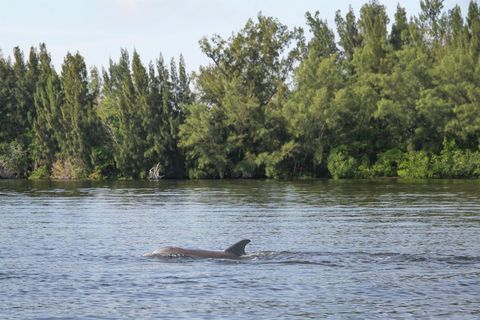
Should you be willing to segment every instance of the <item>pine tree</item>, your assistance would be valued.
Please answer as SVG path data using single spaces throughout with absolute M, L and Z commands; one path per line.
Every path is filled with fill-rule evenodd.
M 35 105 L 34 96 L 36 89 L 37 82 L 39 77 L 39 60 L 37 51 L 35 47 L 30 48 L 29 56 L 26 67 L 26 85 L 28 93 L 27 98 L 27 117 L 29 134 L 29 144 L 31 141 L 31 132 L 33 127 L 33 123 L 35 118 Z
M 419 15 L 419 19 L 418 23 L 423 30 L 425 43 L 426 42 L 436 47 L 440 44 L 441 37 L 443 32 L 441 22 L 441 15 L 443 7 L 443 0 L 421 0 L 420 3 L 421 11 Z
M 343 48 L 343 52 L 347 60 L 352 60 L 355 49 L 361 46 L 362 42 L 362 38 L 358 30 L 358 26 L 354 12 L 350 5 L 349 11 L 346 15 L 345 19 L 341 16 L 341 12 L 339 11 L 336 12 L 335 20 L 337 28 L 337 32 L 340 38 L 339 44 Z
M 363 41 L 362 53 L 357 56 L 358 59 L 356 64 L 359 69 L 370 70 L 376 72 L 380 71 L 385 67 L 382 59 L 386 56 L 387 46 L 387 30 L 386 28 L 389 21 L 385 7 L 376 1 L 373 1 L 362 6 L 359 23 Z
M 475 0 L 471 0 L 469 6 L 467 16 L 467 22 L 469 42 L 469 50 L 471 55 L 473 59 L 477 60 L 480 53 L 480 8 L 478 4 Z
M 15 46 L 13 55 L 14 59 L 13 70 L 15 82 L 14 92 L 15 100 L 15 105 L 14 109 L 15 117 L 15 127 L 16 129 L 14 134 L 16 139 L 23 140 L 25 139 L 30 124 L 28 120 L 29 109 L 32 107 L 32 97 L 33 93 L 29 89 L 26 76 L 27 69 L 24 60 L 23 54 L 19 48 Z
M 13 141 L 17 137 L 18 131 L 18 113 L 16 97 L 15 71 L 11 64 L 10 60 L 5 58 L 0 55 L 0 114 L 2 115 L 2 119 L 0 123 L 0 143 Z
M 397 10 L 395 14 L 395 18 L 394 22 L 392 26 L 390 37 L 390 42 L 395 50 L 401 49 L 404 45 L 408 43 L 409 33 L 409 28 L 405 9 L 399 5 L 397 5 Z
M 34 96 L 35 108 L 35 118 L 33 126 L 33 134 L 32 157 L 34 161 L 34 168 L 44 165 L 49 169 L 53 161 L 58 150 L 59 128 L 60 111 L 63 104 L 63 94 L 60 80 L 55 70 L 51 64 L 51 58 L 46 48 L 45 44 L 41 44 L 39 54 L 39 75 Z
M 449 31 L 448 44 L 456 49 L 461 50 L 465 50 L 468 46 L 468 39 L 461 11 L 460 7 L 458 5 L 449 11 Z
M 61 82 L 64 98 L 59 121 L 59 157 L 63 160 L 74 161 L 85 170 L 91 168 L 90 157 L 92 147 L 95 143 L 92 134 L 94 122 L 92 122 L 93 106 L 93 99 L 89 92 L 88 75 L 85 62 L 83 58 L 79 53 L 73 54 L 68 53 L 62 66 Z
M 179 97 L 178 95 L 178 100 L 180 104 L 188 104 L 193 102 L 193 95 L 190 88 L 190 79 L 186 71 L 186 68 L 184 59 L 183 55 L 180 55 L 179 62 L 179 68 L 178 66 L 179 74 L 178 91 Z
M 135 110 L 135 92 L 131 74 L 129 54 L 126 50 L 122 50 L 118 64 L 111 62 L 110 67 L 110 76 L 104 77 L 111 80 L 105 82 L 106 87 L 105 92 L 108 97 L 105 102 L 104 106 L 107 110 L 107 116 L 111 119 L 105 119 L 110 127 L 110 133 L 114 142 L 114 153 L 116 164 L 121 173 L 125 177 L 140 177 L 139 158 L 143 158 L 143 154 L 139 154 L 139 150 L 136 149 L 138 136 L 136 136 L 134 131 L 137 124 L 137 116 L 131 112 Z

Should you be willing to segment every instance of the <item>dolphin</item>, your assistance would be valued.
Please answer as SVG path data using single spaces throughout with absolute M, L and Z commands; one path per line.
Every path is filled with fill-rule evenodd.
M 202 258 L 229 259 L 237 259 L 241 256 L 246 254 L 245 251 L 245 246 L 251 241 L 248 239 L 244 239 L 234 244 L 223 251 L 219 251 L 201 250 L 191 249 L 176 247 L 163 247 L 153 251 L 153 252 L 144 254 L 143 257 L 179 257 Z

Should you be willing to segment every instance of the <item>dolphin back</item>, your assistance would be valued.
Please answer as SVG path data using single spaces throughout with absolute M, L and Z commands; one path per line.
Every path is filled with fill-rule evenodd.
M 245 246 L 251 241 L 248 239 L 244 239 L 234 244 L 225 250 L 225 252 L 227 252 L 233 254 L 237 256 L 241 256 L 246 254 L 245 251 Z

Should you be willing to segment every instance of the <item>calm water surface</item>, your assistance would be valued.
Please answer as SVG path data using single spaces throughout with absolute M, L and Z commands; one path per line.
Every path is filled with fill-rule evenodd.
M 206 319 L 374 319 L 379 318 L 396 319 L 411 318 L 479 319 L 480 315 L 480 181 L 450 181 L 423 183 L 404 183 L 395 181 L 351 182 L 314 181 L 302 182 L 270 181 L 188 181 L 71 183 L 0 181 L 0 319 L 45 319 L 58 318 L 81 319 L 165 318 Z M 243 238 L 252 240 L 245 250 L 250 254 L 238 261 L 168 258 L 158 259 L 142 257 L 143 253 L 168 245 L 221 250 Z

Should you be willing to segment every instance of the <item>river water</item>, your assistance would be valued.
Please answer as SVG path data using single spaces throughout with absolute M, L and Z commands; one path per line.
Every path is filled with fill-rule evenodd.
M 397 319 L 412 318 L 478 319 L 480 315 L 480 181 L 445 181 L 408 183 L 397 181 L 263 181 L 259 180 L 217 181 L 114 182 L 80 183 L 0 181 L 0 318 L 5 319 L 283 319 Z M 143 254 L 168 245 L 215 250 L 221 250 L 244 238 L 252 239 L 246 250 L 248 255 L 239 260 L 223 260 L 180 258 L 146 258 Z

